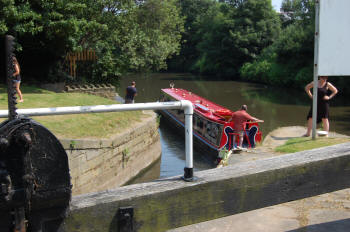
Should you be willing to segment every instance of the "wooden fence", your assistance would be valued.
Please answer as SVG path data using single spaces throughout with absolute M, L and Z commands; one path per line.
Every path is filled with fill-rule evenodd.
M 97 57 L 95 51 L 90 49 L 85 49 L 85 50 L 78 52 L 73 52 L 67 53 L 65 60 L 69 62 L 69 72 L 71 76 L 76 77 L 77 61 L 83 61 L 81 62 L 89 61 L 93 61 L 97 60 Z

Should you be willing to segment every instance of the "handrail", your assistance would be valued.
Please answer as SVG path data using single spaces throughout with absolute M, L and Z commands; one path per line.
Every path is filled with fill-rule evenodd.
M 180 109 L 184 110 L 185 118 L 185 136 L 186 158 L 186 165 L 184 169 L 184 174 L 183 179 L 186 181 L 193 181 L 193 113 L 193 106 L 191 102 L 187 100 L 180 100 L 182 101 L 164 102 L 138 103 L 132 104 L 119 104 L 105 105 L 83 106 L 79 106 L 44 108 L 20 109 L 17 110 L 18 115 L 27 116 L 39 116 L 56 115 L 75 114 L 92 113 L 115 112 L 129 111 L 146 110 L 152 110 L 175 109 Z M 8 110 L 0 110 L 0 118 L 8 118 Z
M 249 137 L 247 133 L 247 128 L 246 130 L 247 124 L 257 124 L 257 122 L 247 121 L 243 123 L 243 129 L 244 135 L 246 138 L 248 144 L 248 148 L 251 148 L 252 146 L 250 142 Z M 236 132 L 230 132 L 232 133 L 228 133 L 230 136 L 237 135 L 235 136 L 240 135 Z M 231 149 L 231 138 L 229 138 L 229 149 Z M 232 147 L 234 147 L 235 142 L 233 138 L 232 137 L 233 143 Z M 232 121 L 231 123 L 233 123 Z

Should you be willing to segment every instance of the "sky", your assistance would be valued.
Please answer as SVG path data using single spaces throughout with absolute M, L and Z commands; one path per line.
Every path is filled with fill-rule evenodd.
M 272 5 L 276 11 L 279 11 L 282 3 L 282 0 L 272 0 Z

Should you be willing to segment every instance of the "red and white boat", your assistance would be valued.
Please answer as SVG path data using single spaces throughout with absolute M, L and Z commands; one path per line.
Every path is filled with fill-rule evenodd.
M 194 148 L 197 150 L 209 155 L 214 159 L 218 159 L 219 150 L 225 149 L 229 150 L 234 148 L 235 143 L 237 146 L 238 136 L 235 137 L 237 141 L 233 142 L 233 140 L 235 133 L 233 129 L 233 122 L 227 122 L 231 118 L 233 111 L 214 103 L 191 92 L 180 88 L 167 88 L 161 90 L 162 94 L 160 101 L 164 102 L 169 101 L 189 100 L 194 105 L 193 124 Z M 255 147 L 256 143 L 261 141 L 262 137 L 258 123 L 253 123 L 247 122 L 245 128 L 245 134 L 243 143 L 243 147 L 250 148 Z M 167 119 L 172 122 L 171 124 L 179 128 L 184 128 L 185 119 L 183 110 L 163 110 L 159 112 Z

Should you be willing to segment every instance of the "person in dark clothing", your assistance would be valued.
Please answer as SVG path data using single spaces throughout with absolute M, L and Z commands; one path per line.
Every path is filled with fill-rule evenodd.
M 329 130 L 329 100 L 333 98 L 338 92 L 338 91 L 335 86 L 334 86 L 329 82 L 327 81 L 329 77 L 325 76 L 320 76 L 318 81 L 317 100 L 317 123 L 320 123 L 322 120 L 323 126 L 323 130 L 327 132 L 328 134 Z M 308 124 L 307 133 L 303 136 L 307 137 L 310 136 L 311 131 L 312 127 L 312 105 L 307 116 Z M 305 86 L 305 90 L 308 95 L 312 100 L 313 96 L 311 92 L 311 88 L 313 88 L 313 82 L 311 82 Z M 329 96 L 328 93 L 330 90 L 331 94 Z
M 125 104 L 127 104 L 134 103 L 134 99 L 137 94 L 136 84 L 135 81 L 132 81 L 131 84 L 131 86 L 128 86 L 126 89 Z

